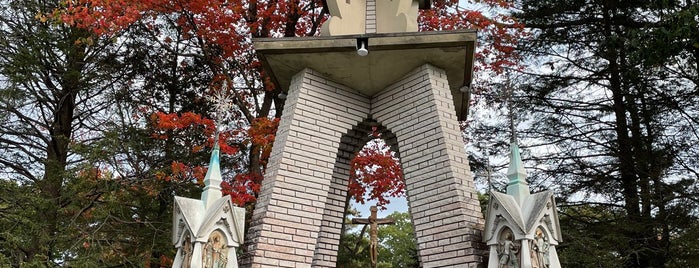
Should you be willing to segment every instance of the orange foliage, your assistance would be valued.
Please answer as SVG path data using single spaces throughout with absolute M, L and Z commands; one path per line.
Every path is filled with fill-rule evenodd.
M 169 114 L 161 112 L 151 114 L 150 119 L 155 131 L 150 135 L 156 139 L 168 139 L 170 134 L 180 136 L 181 132 L 188 130 L 197 130 L 201 131 L 201 136 L 209 137 L 205 144 L 192 144 L 192 151 L 197 152 L 201 151 L 206 147 L 213 148 L 215 125 L 214 121 L 192 112 L 187 112 L 180 114 L 175 113 Z M 219 140 L 220 151 L 224 154 L 232 155 L 238 152 L 237 148 L 226 143 L 226 140 L 230 137 L 231 133 L 220 133 Z
M 259 146 L 261 151 L 260 156 L 261 165 L 266 165 L 268 159 L 271 153 L 272 147 L 275 137 L 276 132 L 280 119 L 276 118 L 271 120 L 267 118 L 255 118 L 252 123 L 250 128 L 248 131 L 248 135 L 253 145 Z
M 268 0 L 246 1 L 208 0 L 185 1 L 165 0 L 63 0 L 63 7 L 53 12 L 61 22 L 81 28 L 89 29 L 97 35 L 104 36 L 112 36 L 137 23 L 144 23 L 156 36 L 161 34 L 159 27 L 162 23 L 162 16 L 168 16 L 180 28 L 187 38 L 200 38 L 206 46 L 215 46 L 220 49 L 219 60 L 243 55 L 253 51 L 248 35 L 263 36 L 283 32 L 289 18 L 293 17 L 297 19 L 293 33 L 306 36 L 306 29 L 311 28 L 313 18 L 320 16 L 318 8 L 308 8 L 315 1 L 278 1 Z M 165 35 L 162 42 L 169 43 L 172 39 Z
M 98 167 L 90 167 L 88 168 L 79 170 L 77 174 L 78 177 L 85 180 L 92 181 L 96 181 L 103 180 L 107 178 L 107 176 L 103 170 Z
M 261 174 L 255 173 L 245 173 L 236 175 L 232 180 L 225 180 L 221 185 L 223 193 L 229 195 L 233 203 L 242 207 L 248 204 L 256 201 L 256 197 L 260 190 L 261 184 L 263 177 Z
M 234 203 L 243 206 L 255 202 L 257 195 L 260 191 L 263 175 L 257 172 L 238 173 L 232 180 L 225 180 L 221 185 L 224 193 L 229 195 Z M 249 142 L 260 150 L 260 164 L 265 166 L 270 155 L 279 121 L 279 118 L 272 119 L 264 118 L 255 118 L 247 132 Z
M 174 160 L 171 164 L 169 176 L 163 173 L 156 174 L 156 177 L 162 180 L 167 181 L 178 181 L 182 182 L 187 181 L 193 178 L 197 181 L 198 184 L 203 185 L 203 180 L 206 174 L 207 168 L 205 167 L 197 166 L 191 167 L 182 163 Z
M 186 135 L 197 135 L 207 137 L 206 142 L 202 144 L 192 144 L 192 152 L 196 153 L 200 152 L 206 148 L 213 148 L 215 128 L 214 121 L 197 114 L 189 112 L 178 114 L 169 114 L 157 112 L 150 115 L 151 122 L 154 132 L 150 135 L 156 139 L 166 139 Z M 198 184 L 202 184 L 207 171 L 207 167 L 197 166 L 191 166 L 178 161 L 173 161 L 170 166 L 167 172 L 160 171 L 155 173 L 156 180 L 184 182 L 194 179 Z M 220 133 L 219 146 L 222 154 L 233 155 L 238 152 L 238 148 L 230 145 L 226 142 L 231 134 L 229 133 Z M 184 133 L 189 130 L 196 131 L 193 133 Z
M 224 57 L 230 57 L 244 44 L 242 35 L 236 35 L 234 29 L 238 28 L 244 9 L 241 1 L 207 0 L 190 1 L 150 0 L 137 1 L 127 0 L 63 0 L 64 9 L 56 11 L 57 16 L 65 23 L 81 28 L 89 29 L 98 35 L 113 35 L 137 22 L 142 22 L 152 29 L 156 28 L 158 15 L 180 13 L 175 22 L 190 36 L 197 36 L 209 43 L 217 44 L 224 48 L 223 53 Z
M 200 131 L 195 135 L 210 136 L 216 130 L 213 121 L 195 113 L 169 114 L 158 112 L 151 115 L 151 121 L 154 128 L 153 138 L 160 139 L 168 139 L 168 133 L 174 136 L 181 136 L 183 131 L 190 130 Z M 230 195 L 233 202 L 242 206 L 254 202 L 259 191 L 263 176 L 258 173 L 241 173 L 230 179 L 226 179 L 221 185 L 225 194 Z M 274 139 L 279 119 L 255 118 L 246 133 L 248 143 L 254 145 L 261 151 L 261 163 L 265 163 L 269 157 Z M 191 166 L 178 161 L 173 161 L 166 172 L 157 172 L 155 175 L 158 180 L 184 182 L 195 178 L 199 184 L 203 183 L 207 168 L 202 166 Z M 220 133 L 219 146 L 223 154 L 232 155 L 238 153 L 238 148 L 230 145 L 225 142 L 232 134 L 228 132 Z M 198 144 L 193 146 L 192 151 L 197 152 L 213 147 L 213 138 L 209 138 L 205 144 Z
M 161 254 L 160 257 L 160 267 L 172 267 L 174 260 L 171 258 L 163 254 Z

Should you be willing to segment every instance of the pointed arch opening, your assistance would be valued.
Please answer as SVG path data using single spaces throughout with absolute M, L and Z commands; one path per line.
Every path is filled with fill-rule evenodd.
M 498 258 L 498 264 L 502 267 L 519 267 L 521 255 L 520 252 L 520 247 L 517 243 L 515 239 L 515 235 L 510 227 L 504 226 L 500 231 L 498 237 L 498 244 L 496 249 Z
M 339 244 L 334 248 L 336 256 L 336 265 L 340 267 L 350 263 L 368 265 L 371 260 L 369 249 L 371 241 L 370 235 L 371 231 L 368 225 L 360 224 L 351 226 L 351 218 L 367 218 L 371 215 L 368 207 L 388 205 L 389 210 L 378 213 L 378 218 L 391 217 L 392 225 L 379 225 L 375 234 L 378 245 L 377 250 L 379 263 L 400 262 L 399 267 L 418 267 L 417 244 L 411 217 L 408 212 L 408 204 L 405 191 L 405 184 L 396 135 L 369 117 L 351 129 L 342 138 L 337 157 L 331 190 L 340 193 L 338 203 L 342 202 L 342 220 L 339 232 Z M 400 203 L 396 209 L 395 203 Z

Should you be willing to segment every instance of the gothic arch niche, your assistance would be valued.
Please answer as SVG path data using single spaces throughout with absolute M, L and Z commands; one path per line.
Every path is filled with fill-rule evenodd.
M 358 152 L 370 141 L 375 138 L 370 134 L 375 131 L 379 134 L 391 151 L 396 153 L 396 155 L 400 160 L 400 155 L 398 149 L 396 136 L 384 127 L 380 125 L 373 119 L 367 118 L 349 130 L 341 138 L 341 142 L 339 146 L 335 163 L 330 187 L 330 191 L 322 219 L 322 223 L 313 263 L 315 265 L 331 259 L 334 264 L 337 259 L 337 255 L 339 248 L 340 238 L 345 229 L 344 220 L 345 211 L 349 208 L 350 198 L 348 191 L 350 172 L 350 162 L 357 152 Z
M 374 191 L 373 187 L 384 187 L 384 185 L 373 184 L 371 180 L 379 180 L 391 184 L 386 184 L 387 187 L 377 191 L 384 193 L 381 198 L 385 199 L 387 195 L 397 188 L 399 181 L 394 180 L 402 174 L 402 167 L 395 140 L 395 136 L 384 128 L 377 126 L 373 126 L 371 131 L 367 133 L 369 137 L 365 143 L 360 146 L 359 151 L 353 154 L 350 162 L 354 167 L 356 174 L 349 174 L 349 191 L 347 199 L 347 208 L 349 208 L 351 200 L 359 201 L 353 190 L 362 189 L 370 190 Z M 363 197 L 368 205 L 380 205 L 379 200 L 366 200 L 367 194 L 372 195 L 378 192 L 366 193 Z
M 534 235 L 534 239 L 530 243 L 530 248 L 532 253 L 531 258 L 532 268 L 548 268 L 550 265 L 550 257 L 549 250 L 551 245 L 550 242 L 550 236 L 547 231 L 542 225 L 536 228 Z
M 515 267 L 519 267 L 520 261 L 520 248 L 521 248 L 515 239 L 515 236 L 513 232 L 509 227 L 505 226 L 500 231 L 498 237 L 497 254 L 499 267 L 506 268 Z
M 202 264 L 204 268 L 220 268 L 227 267 L 228 259 L 228 249 L 226 235 L 218 229 L 215 229 L 209 236 L 208 240 L 204 245 L 202 251 Z
M 194 246 L 191 236 L 188 231 L 183 241 L 182 249 L 182 256 L 183 260 L 182 265 L 183 268 L 190 268 L 193 254 Z

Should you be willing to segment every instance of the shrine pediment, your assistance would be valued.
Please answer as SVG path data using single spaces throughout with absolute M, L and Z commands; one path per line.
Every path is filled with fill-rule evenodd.
M 175 196 L 173 219 L 173 227 L 176 229 L 173 233 L 173 243 L 177 243 L 185 227 L 190 233 L 194 233 L 198 229 L 205 210 L 203 203 L 201 200 Z M 184 223 L 184 227 L 180 225 L 180 221 Z
M 494 191 L 490 193 L 491 198 L 487 211 L 486 222 L 494 224 L 486 224 L 483 241 L 488 242 L 495 238 L 496 231 L 508 221 L 507 225 L 515 231 L 515 235 L 524 234 L 533 234 L 537 227 L 541 226 L 545 226 L 547 230 L 551 232 L 554 240 L 560 242 L 562 238 L 553 194 L 550 190 L 532 194 L 524 198 L 521 208 L 512 196 Z
M 205 241 L 215 229 L 222 229 L 223 233 L 226 235 L 229 246 L 237 246 L 243 243 L 244 235 L 244 221 L 235 221 L 236 218 L 244 219 L 245 215 L 245 210 L 232 204 L 230 197 L 225 196 L 215 201 L 207 210 L 203 221 L 196 233 L 196 239 L 199 241 Z
M 507 215 L 508 215 L 516 222 L 514 222 L 522 231 L 526 230 L 524 222 L 524 218 L 521 212 L 519 205 L 516 200 L 512 196 L 505 194 L 497 192 L 491 192 L 491 197 L 495 198 L 495 202 L 503 208 Z
M 560 242 L 562 239 L 554 195 L 552 191 L 546 191 L 533 194 L 526 200 L 524 208 L 526 217 L 527 229 L 527 233 L 533 233 L 538 226 L 545 226 L 547 230 L 552 233 L 551 237 L 556 241 Z
M 497 232 L 502 226 L 506 225 L 514 231 L 515 235 L 521 235 L 525 233 L 525 227 L 520 208 L 514 197 L 499 192 L 491 191 L 490 194 L 491 199 L 490 199 L 486 213 L 486 222 L 494 224 L 486 224 L 483 237 L 483 241 L 486 242 L 493 240 L 496 236 Z
M 553 194 L 551 191 L 545 191 L 541 192 L 532 194 L 525 199 L 522 206 L 522 214 L 524 215 L 526 226 L 526 232 L 533 232 L 539 219 L 545 213 L 547 206 L 551 206 L 550 202 L 547 200 L 552 198 Z

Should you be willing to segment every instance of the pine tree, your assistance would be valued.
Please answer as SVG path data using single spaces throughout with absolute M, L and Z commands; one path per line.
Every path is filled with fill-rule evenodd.
M 562 219 L 570 228 L 584 232 L 570 232 L 568 248 L 561 246 L 562 259 L 571 261 L 565 266 L 573 265 L 582 259 L 628 267 L 662 267 L 683 262 L 680 251 L 673 244 L 693 227 L 687 224 L 698 217 L 691 207 L 696 207 L 697 181 L 696 164 L 698 134 L 697 53 L 697 34 L 695 30 L 699 22 L 687 19 L 698 14 L 697 6 L 688 1 L 524 1 L 520 19 L 532 30 L 533 38 L 524 42 L 522 48 L 532 60 L 530 75 L 518 90 L 521 108 L 530 111 L 530 123 L 521 134 L 532 141 L 534 159 L 540 168 L 539 179 L 556 180 L 565 199 Z M 596 255 L 599 246 L 611 255 Z M 589 238 L 595 246 L 579 242 Z

